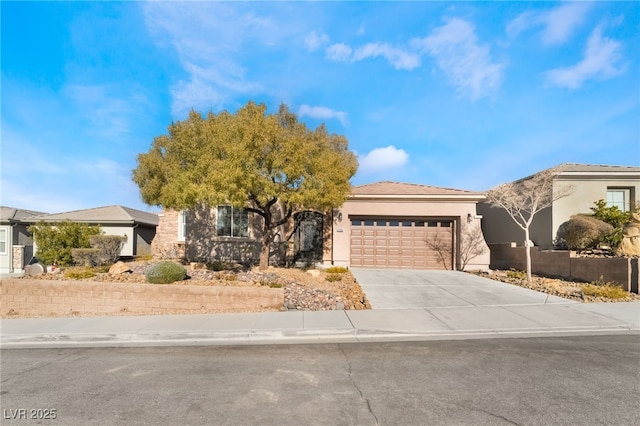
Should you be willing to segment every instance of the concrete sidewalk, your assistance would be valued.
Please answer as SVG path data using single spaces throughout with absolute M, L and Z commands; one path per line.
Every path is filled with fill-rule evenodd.
M 300 311 L 235 314 L 113 317 L 87 317 L 20 319 L 3 319 L 0 324 L 1 334 L 0 344 L 3 349 L 20 348 L 156 346 L 328 343 L 440 340 L 500 337 L 553 336 L 584 334 L 616 334 L 621 333 L 640 334 L 640 302 L 584 304 L 568 301 L 566 303 L 490 306 L 438 307 L 422 309 L 388 309 L 361 311 Z

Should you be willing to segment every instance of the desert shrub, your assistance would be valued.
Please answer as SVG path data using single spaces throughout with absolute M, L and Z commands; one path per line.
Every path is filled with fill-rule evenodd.
M 91 278 L 97 275 L 95 270 L 88 268 L 84 268 L 70 268 L 64 270 L 64 277 L 70 279 L 82 279 Z
M 92 235 L 90 238 L 91 247 L 98 250 L 99 260 L 98 258 L 99 263 L 114 263 L 120 255 L 122 249 L 127 240 L 127 236 L 111 235 Z
M 83 265 L 88 267 L 98 265 L 100 262 L 100 254 L 98 249 L 92 248 L 75 248 L 71 250 L 72 258 L 74 263 L 78 265 Z
M 232 270 L 236 270 L 238 269 L 238 265 L 234 263 L 230 262 L 218 261 L 214 261 L 206 264 L 206 266 L 208 270 L 219 272 L 219 271 Z
M 145 275 L 147 282 L 157 284 L 167 284 L 186 279 L 187 274 L 186 270 L 183 266 L 173 262 L 165 261 L 152 265 L 147 271 Z
M 569 221 L 565 222 L 559 227 L 557 235 L 557 241 L 571 250 L 581 251 L 590 248 L 594 248 L 608 235 L 614 230 L 613 226 L 592 216 L 584 215 L 573 215 Z
M 338 273 L 331 273 L 326 275 L 325 280 L 329 282 L 336 282 L 341 280 L 342 278 L 342 274 Z
M 514 269 L 511 269 L 507 271 L 506 272 L 507 277 L 516 279 L 525 280 L 527 279 L 527 275 L 525 271 L 522 271 Z
M 276 281 L 271 281 L 265 280 L 260 282 L 261 286 L 266 286 L 272 288 L 281 288 L 283 287 L 282 283 L 280 283 Z
M 586 284 L 582 286 L 582 291 L 584 295 L 597 297 L 601 297 L 611 299 L 625 299 L 628 295 L 626 291 L 622 287 L 609 283 L 604 284 Z
M 348 272 L 348 269 L 344 267 L 340 266 L 333 266 L 326 269 L 326 272 L 330 274 L 339 274 Z
M 623 231 L 624 225 L 630 221 L 633 211 L 623 212 L 616 206 L 607 207 L 605 201 L 601 199 L 594 203 L 596 206 L 591 208 L 594 217 L 611 225 L 613 229 L 605 235 L 600 238 L 600 242 L 608 246 L 612 249 L 616 248 L 621 244 L 623 237 Z M 636 208 L 634 212 L 638 212 L 640 209 Z
M 33 235 L 34 240 L 37 247 L 36 257 L 42 263 L 46 265 L 56 264 L 60 266 L 70 266 L 73 262 L 71 250 L 75 248 L 90 248 L 90 236 L 99 234 L 101 229 L 97 226 L 92 226 L 75 222 L 67 221 L 54 224 L 41 222 L 28 228 Z

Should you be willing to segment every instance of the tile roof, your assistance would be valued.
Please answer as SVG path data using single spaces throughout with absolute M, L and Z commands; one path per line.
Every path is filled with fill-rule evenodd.
M 39 215 L 31 218 L 32 222 L 41 220 L 48 221 L 62 221 L 67 220 L 88 223 L 135 223 L 153 225 L 158 225 L 158 214 L 151 213 L 116 205 L 60 213 Z
M 617 172 L 622 173 L 629 172 L 633 172 L 635 173 L 640 172 L 640 167 L 634 166 L 601 165 L 590 164 L 568 163 L 564 163 L 557 166 L 557 169 L 561 172 Z
M 444 195 L 449 196 L 454 195 L 480 195 L 482 193 L 464 190 L 439 187 L 417 184 L 387 181 L 383 181 L 374 183 L 352 187 L 352 195 L 375 195 L 398 196 L 412 195 L 417 196 Z
M 15 221 L 20 221 L 26 218 L 39 215 L 44 215 L 47 213 L 24 209 L 12 208 L 13 207 L 0 206 L 0 221 L 4 222 Z

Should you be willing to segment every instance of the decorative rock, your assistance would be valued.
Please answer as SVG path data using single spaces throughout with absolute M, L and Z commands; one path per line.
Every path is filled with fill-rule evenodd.
M 306 271 L 307 273 L 316 278 L 318 278 L 320 275 L 320 271 L 315 269 L 311 269 L 311 270 Z
M 38 263 L 34 263 L 25 267 L 25 274 L 28 276 L 37 276 L 42 275 L 46 272 L 44 266 Z
M 121 261 L 118 261 L 110 267 L 109 272 L 108 270 L 109 275 L 119 275 L 124 273 L 128 273 L 132 272 L 131 268 L 128 265 Z
M 620 251 L 623 256 L 640 256 L 640 214 L 633 213 L 630 221 L 623 227 L 623 239 L 620 245 Z

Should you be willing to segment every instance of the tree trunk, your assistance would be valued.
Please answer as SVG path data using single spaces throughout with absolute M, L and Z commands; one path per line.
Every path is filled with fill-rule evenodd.
M 264 270 L 268 269 L 269 264 L 270 246 L 270 241 L 269 234 L 270 236 L 270 231 L 265 230 L 261 242 L 262 246 L 261 247 L 259 263 L 259 269 Z
M 529 229 L 527 226 L 525 229 L 525 245 L 526 261 L 526 265 L 527 281 L 530 282 L 532 281 L 532 275 L 531 252 L 531 246 L 529 238 Z

